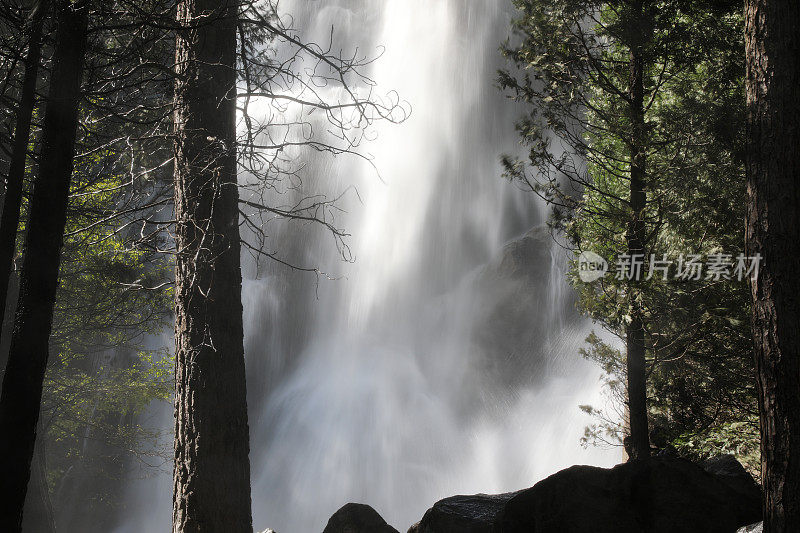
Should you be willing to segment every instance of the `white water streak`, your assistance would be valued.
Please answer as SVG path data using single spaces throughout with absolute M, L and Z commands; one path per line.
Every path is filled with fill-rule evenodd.
M 282 6 L 310 29 L 305 36 L 323 42 L 334 24 L 342 48 L 384 46 L 386 51 L 371 73 L 383 89 L 396 89 L 413 107 L 413 114 L 402 126 L 380 125 L 377 140 L 369 145 L 383 182 L 366 166 L 350 160 L 316 161 L 309 167 L 310 183 L 330 194 L 355 184 L 363 203 L 350 196 L 342 223 L 351 233 L 355 264 L 340 264 L 328 239 L 290 224 L 274 234 L 302 251 L 302 257 L 342 274 L 342 279 L 323 282 L 315 292 L 312 279 L 270 268 L 246 280 L 243 292 L 251 411 L 253 507 L 255 529 L 273 528 L 280 533 L 321 532 L 329 516 L 348 500 L 372 504 L 392 525 L 405 532 L 437 499 L 457 493 L 503 492 L 527 487 L 547 475 L 573 463 L 608 465 L 616 461 L 618 452 L 580 448 L 579 439 L 588 420 L 578 411 L 578 404 L 599 402 L 598 372 L 576 353 L 589 329 L 583 326 L 552 332 L 549 357 L 563 369 L 544 380 L 524 375 L 510 389 L 485 377 L 478 349 L 471 338 L 478 312 L 487 305 L 472 289 L 484 266 L 502 253 L 504 243 L 543 221 L 542 209 L 534 200 L 500 178 L 499 154 L 517 149 L 513 123 L 520 111 L 493 87 L 494 70 L 500 65 L 498 46 L 507 34 L 510 8 L 500 1 L 442 0 L 296 0 Z M 137 487 L 138 531 L 167 530 L 170 516 L 162 509 L 148 517 L 143 501 L 170 501 L 163 482 L 145 498 Z M 533 323 L 560 324 L 567 292 L 555 281 L 547 289 L 553 306 L 527 318 Z

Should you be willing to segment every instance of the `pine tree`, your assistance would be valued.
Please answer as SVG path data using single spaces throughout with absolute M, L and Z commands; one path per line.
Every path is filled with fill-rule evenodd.
M 236 143 L 236 83 L 237 3 L 230 0 L 184 0 L 179 4 L 175 96 L 175 138 L 176 284 L 175 458 L 173 516 L 173 532 L 227 531 L 237 533 L 252 532 L 250 497 L 249 443 L 243 340 Z
M 611 273 L 590 284 L 579 279 L 576 262 L 569 274 L 583 311 L 620 339 L 627 349 L 621 354 L 592 335 L 586 355 L 599 362 L 610 374 L 608 382 L 626 404 L 632 455 L 645 456 L 651 447 L 701 441 L 705 430 L 724 431 L 731 423 L 749 424 L 748 410 L 754 405 L 746 334 L 748 319 L 742 314 L 746 283 L 735 279 L 676 279 L 679 256 L 740 253 L 744 189 L 741 126 L 743 122 L 743 66 L 741 60 L 741 13 L 735 2 L 537 2 L 521 0 L 514 40 L 504 50 L 519 70 L 501 73 L 500 83 L 530 110 L 518 127 L 524 144 L 529 147 L 528 161 L 505 159 L 507 174 L 542 196 L 555 209 L 551 222 L 577 253 L 591 250 L 609 260 Z M 587 440 L 620 435 L 611 416 L 588 433 Z M 674 262 L 667 271 L 647 278 L 651 258 L 661 261 L 665 256 Z M 632 272 L 639 267 L 638 281 L 619 274 Z M 641 263 L 635 268 L 630 260 L 638 254 Z M 737 432 L 752 440 L 752 432 Z M 650 444 L 642 435 L 649 429 Z
M 42 389 L 49 353 L 49 341 L 58 281 L 61 250 L 75 149 L 81 84 L 87 42 L 88 12 L 86 1 L 61 0 L 57 5 L 58 26 L 49 93 L 46 106 L 42 137 L 42 156 L 31 202 L 19 296 L 9 356 L 0 401 L 0 459 L 0 529 L 11 532 L 20 531 L 24 503 L 30 472 L 42 395 Z
M 43 0 L 35 5 L 30 15 L 26 34 L 28 41 L 20 99 L 15 118 L 14 137 L 1 218 L 0 219 L 0 317 L 3 316 L 6 307 L 9 283 L 16 246 L 23 186 L 33 114 L 36 101 L 36 92 L 40 66 L 43 36 L 43 27 L 50 10 L 50 0 Z
M 764 532 L 769 533 L 785 533 L 800 531 L 800 299 L 800 278 L 797 271 L 800 241 L 800 3 L 769 0 L 747 0 L 746 5 L 746 40 L 748 127 L 747 179 L 749 196 L 746 235 L 748 254 L 761 254 L 763 263 L 759 276 L 752 281 L 753 324 L 761 425 L 762 476 L 764 500 Z

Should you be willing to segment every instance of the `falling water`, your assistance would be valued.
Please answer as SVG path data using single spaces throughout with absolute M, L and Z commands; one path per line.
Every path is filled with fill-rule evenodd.
M 328 235 L 291 222 L 274 230 L 272 244 L 295 262 L 318 265 L 335 279 L 317 282 L 312 275 L 290 271 L 278 265 L 247 264 L 243 289 L 251 430 L 252 496 L 255 528 L 288 533 L 321 532 L 329 516 L 348 500 L 371 504 L 393 525 L 404 532 L 439 498 L 459 493 L 504 492 L 525 487 L 571 463 L 612 464 L 618 452 L 581 448 L 578 441 L 587 422 L 577 405 L 598 402 L 598 372 L 577 355 L 588 326 L 576 317 L 562 274 L 563 257 L 544 231 L 528 231 L 544 222 L 544 210 L 533 198 L 500 178 L 499 154 L 517 149 L 513 124 L 520 111 L 493 87 L 494 73 L 501 63 L 497 47 L 507 35 L 512 11 L 506 2 L 462 0 L 299 0 L 283 4 L 307 39 L 326 42 L 332 25 L 342 48 L 386 49 L 369 74 L 384 88 L 396 89 L 414 108 L 411 117 L 401 125 L 381 125 L 368 147 L 378 171 L 351 158 L 326 159 L 312 156 L 307 187 L 334 195 L 352 186 L 359 192 L 343 198 L 344 213 L 338 222 L 353 235 L 349 242 L 355 262 L 342 262 Z M 150 510 L 119 531 L 167 530 L 169 519 L 169 483 L 162 478 L 132 488 L 129 508 Z

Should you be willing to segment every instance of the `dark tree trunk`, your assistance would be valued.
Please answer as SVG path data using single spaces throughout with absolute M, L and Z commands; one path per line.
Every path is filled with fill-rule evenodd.
M 182 0 L 178 7 L 178 23 L 183 26 L 177 39 L 175 179 L 176 239 L 176 334 L 175 449 L 173 532 L 252 532 L 250 493 L 249 444 L 243 340 L 237 173 L 235 138 L 236 56 L 236 3 L 231 0 Z
M 55 529 L 53 509 L 47 482 L 46 443 L 42 437 L 36 439 L 31 468 L 31 474 L 24 509 L 24 515 L 22 527 L 22 531 L 26 533 L 53 533 Z M 43 433 L 44 429 L 39 423 L 39 431 Z
M 0 317 L 6 308 L 9 283 L 16 246 L 17 230 L 19 222 L 20 209 L 32 118 L 36 100 L 36 88 L 41 57 L 43 26 L 49 7 L 49 1 L 43 0 L 35 9 L 31 16 L 28 28 L 29 41 L 25 64 L 23 82 L 19 105 L 16 115 L 14 137 L 0 224 Z
M 44 378 L 48 357 L 48 345 L 59 273 L 60 256 L 74 155 L 81 82 L 87 36 L 87 11 L 85 1 L 62 0 L 58 5 L 58 26 L 49 93 L 44 120 L 39 175 L 34 186 L 27 232 L 18 303 L 9 356 L 0 399 L 0 532 L 15 532 L 20 530 L 36 434 Z
M 800 273 L 798 269 L 800 254 L 800 89 L 800 3 L 795 1 L 747 0 L 746 5 L 746 37 L 748 128 L 748 211 L 746 238 L 748 255 L 761 254 L 762 262 L 758 277 L 752 280 L 754 342 L 760 410 L 765 533 L 786 533 L 800 531 Z
M 632 43 L 630 57 L 630 109 L 632 132 L 630 143 L 630 204 L 632 217 L 626 234 L 628 253 L 631 257 L 644 255 L 645 225 L 643 217 L 646 204 L 645 182 L 646 174 L 646 136 L 644 117 L 644 60 L 641 48 L 642 37 L 638 36 Z M 641 307 L 636 288 L 637 280 L 633 278 L 629 287 L 630 295 L 630 321 L 626 329 L 628 410 L 630 435 L 625 448 L 632 459 L 649 457 L 650 453 L 646 389 L 645 332 Z M 641 3 L 635 5 L 636 12 L 633 21 L 643 20 Z

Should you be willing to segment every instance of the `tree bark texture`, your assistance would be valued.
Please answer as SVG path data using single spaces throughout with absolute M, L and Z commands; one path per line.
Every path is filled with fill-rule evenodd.
M 646 206 L 646 191 L 645 187 L 646 169 L 646 134 L 644 116 L 644 61 L 641 44 L 642 39 L 639 35 L 631 45 L 629 101 L 631 125 L 630 154 L 630 204 L 632 216 L 626 235 L 628 253 L 631 257 L 644 255 L 645 233 L 644 210 Z M 636 289 L 637 279 L 632 279 L 630 287 L 630 321 L 626 327 L 626 354 L 629 426 L 630 434 L 626 449 L 632 459 L 646 458 L 650 456 L 647 402 L 647 390 L 645 332 L 643 315 Z M 643 19 L 641 2 L 635 5 L 636 16 L 634 22 Z
M 764 499 L 764 531 L 768 533 L 800 532 L 800 217 L 797 213 L 800 209 L 800 3 L 794 1 L 746 0 L 746 87 L 748 114 L 748 158 L 747 162 L 748 204 L 746 243 L 748 255 L 760 254 L 762 258 L 759 275 L 751 281 L 754 344 L 761 425 L 762 478 Z
M 182 0 L 178 6 L 179 32 L 176 45 L 175 178 L 176 238 L 176 332 L 175 448 L 173 532 L 203 532 L 252 533 L 250 493 L 249 444 L 243 339 L 236 147 L 236 4 L 230 0 Z

